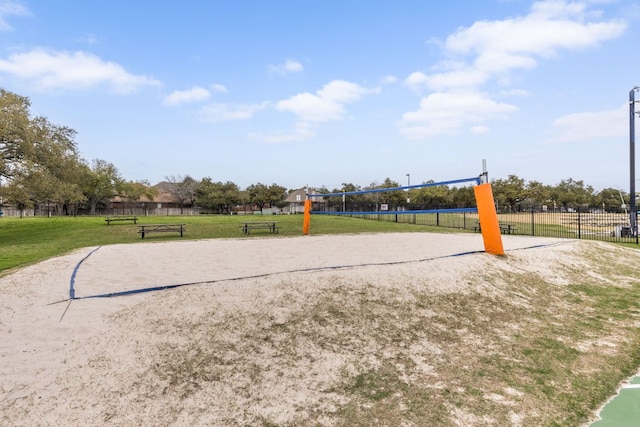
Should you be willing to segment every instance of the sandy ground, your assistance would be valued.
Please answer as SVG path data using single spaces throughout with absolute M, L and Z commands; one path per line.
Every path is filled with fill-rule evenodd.
M 271 325 L 280 326 L 300 304 L 334 286 L 348 286 L 352 283 L 378 283 L 398 296 L 414 287 L 430 287 L 435 292 L 464 291 L 466 275 L 483 269 L 494 257 L 484 253 L 481 235 L 412 233 L 408 234 L 384 234 L 155 242 L 87 248 L 19 270 L 0 278 L 0 425 L 136 425 L 143 419 L 154 425 L 247 425 L 260 418 L 290 423 L 300 411 L 331 411 L 331 403 L 319 403 L 317 393 L 338 379 L 346 361 L 340 351 L 294 355 L 286 370 L 278 363 L 274 348 L 253 348 L 235 355 L 236 362 L 263 370 L 260 375 L 231 370 L 218 372 L 222 379 L 211 389 L 188 381 L 189 367 L 182 373 L 170 364 L 172 352 L 189 345 L 197 352 L 197 341 L 206 337 L 193 326 L 204 319 L 217 320 L 222 335 L 216 343 L 229 348 L 244 337 L 235 335 L 241 314 L 252 313 L 257 325 L 244 325 L 243 334 L 260 327 L 260 318 Z M 554 239 L 505 236 L 504 244 L 507 254 L 521 252 L 535 266 L 536 256 L 551 258 L 580 242 Z M 174 285 L 178 288 L 106 298 L 91 298 L 99 295 Z M 253 351 L 268 362 L 258 366 L 248 358 Z M 148 376 L 166 368 L 173 376 Z M 182 400 L 179 409 L 171 404 L 179 391 Z M 77 299 L 69 300 L 71 285 Z M 539 245 L 549 245 L 546 251 L 539 250 Z M 228 365 L 218 360 L 221 369 Z

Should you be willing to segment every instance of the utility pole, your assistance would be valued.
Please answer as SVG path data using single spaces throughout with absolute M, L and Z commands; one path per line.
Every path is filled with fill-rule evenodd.
M 410 174 L 408 173 L 406 174 L 407 178 L 407 186 L 410 187 Z M 409 192 L 410 190 L 411 189 L 407 188 L 407 204 L 411 203 L 410 202 Z
M 635 108 L 635 92 L 639 90 L 640 87 L 636 86 L 629 93 L 629 110 L 630 132 L 630 209 L 629 218 L 630 230 L 633 236 L 638 240 L 637 217 L 636 195 L 635 188 Z

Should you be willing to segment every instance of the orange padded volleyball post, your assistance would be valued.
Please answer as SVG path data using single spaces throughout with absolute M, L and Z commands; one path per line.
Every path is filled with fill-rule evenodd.
M 486 252 L 497 255 L 504 255 L 504 251 L 497 214 L 491 187 L 490 183 L 484 183 L 474 187 L 474 192 L 476 200 L 479 217 L 479 222 Z
M 304 206 L 303 230 L 303 235 L 308 235 L 309 233 L 310 218 L 311 204 L 311 200 L 307 198 L 305 201 Z

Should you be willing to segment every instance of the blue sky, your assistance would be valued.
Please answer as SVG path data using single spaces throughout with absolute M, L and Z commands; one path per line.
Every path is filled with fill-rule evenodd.
M 629 91 L 640 84 L 640 60 L 638 53 L 640 2 L 625 0 L 542 1 L 500 0 L 398 1 L 394 2 L 313 0 L 281 1 L 161 1 L 0 0 L 0 87 L 31 98 L 33 114 L 75 129 L 81 156 L 87 160 L 100 159 L 113 163 L 126 180 L 148 180 L 152 185 L 172 175 L 234 182 L 242 188 L 260 182 L 294 188 L 306 186 L 340 188 L 342 183 L 366 185 L 389 178 L 405 185 L 409 173 L 412 185 L 431 179 L 442 181 L 478 176 L 485 158 L 491 179 L 515 175 L 553 185 L 565 179 L 583 180 L 597 190 L 608 187 L 629 189 Z

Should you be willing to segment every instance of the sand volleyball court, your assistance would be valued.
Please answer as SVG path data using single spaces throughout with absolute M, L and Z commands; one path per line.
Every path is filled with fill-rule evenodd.
M 416 369 L 405 373 L 407 382 L 434 374 L 428 357 L 440 357 L 441 350 L 424 339 L 402 348 L 402 341 L 382 345 L 373 339 L 398 317 L 402 317 L 402 307 L 418 293 L 502 292 L 481 277 L 496 268 L 545 275 L 560 283 L 565 279 L 554 267 L 560 258 L 579 266 L 580 241 L 504 236 L 506 258 L 484 254 L 481 235 L 461 234 L 400 233 L 279 238 L 218 239 L 195 241 L 153 242 L 86 248 L 12 272 L 0 278 L 0 425 L 257 425 L 336 424 L 335 414 L 349 401 L 339 389 L 345 378 L 361 369 L 373 369 L 400 350 Z M 359 310 L 361 336 L 357 339 L 341 319 Z M 382 312 L 370 312 L 356 299 L 386 303 Z M 411 316 L 429 316 L 428 312 L 411 311 Z

